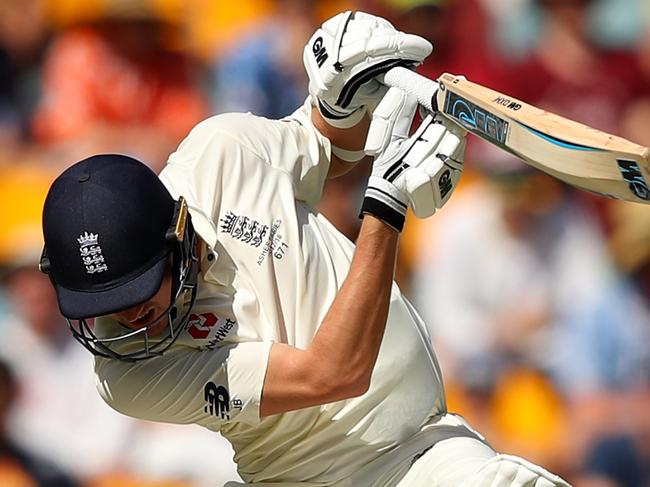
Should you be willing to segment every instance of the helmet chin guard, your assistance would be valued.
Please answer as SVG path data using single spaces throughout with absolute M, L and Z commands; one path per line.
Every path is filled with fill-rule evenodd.
M 108 337 L 98 337 L 90 318 L 73 319 L 65 318 L 75 339 L 96 356 L 132 362 L 146 359 L 161 355 L 174 343 L 186 325 L 197 294 L 198 259 L 197 254 L 197 236 L 193 228 L 185 200 L 181 197 L 175 204 L 173 219 L 165 235 L 168 245 L 171 264 L 172 284 L 170 303 L 164 312 L 147 325 L 137 329 L 122 326 L 123 333 Z M 162 331 L 151 337 L 151 330 L 159 325 L 162 320 L 167 322 Z M 41 261 L 41 267 L 44 271 L 49 267 L 45 251 Z

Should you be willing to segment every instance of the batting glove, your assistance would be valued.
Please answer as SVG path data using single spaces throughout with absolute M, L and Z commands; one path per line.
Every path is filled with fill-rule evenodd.
M 462 174 L 466 132 L 452 123 L 431 114 L 426 116 L 412 136 L 408 135 L 417 106 L 415 98 L 398 88 L 391 88 L 375 110 L 370 128 L 365 150 L 368 155 L 376 155 L 361 210 L 362 215 L 368 213 L 381 219 L 398 231 L 402 230 L 409 205 L 418 218 L 424 218 L 432 215 L 448 201 Z
M 328 123 L 339 128 L 346 128 L 356 125 L 364 115 L 366 106 L 374 107 L 386 92 L 387 88 L 376 79 L 394 66 L 416 67 L 432 52 L 432 45 L 423 38 L 398 31 L 387 20 L 362 12 L 353 13 L 349 11 L 337 15 L 324 23 L 313 35 L 303 50 L 303 60 L 309 79 L 309 91 L 313 102 Z

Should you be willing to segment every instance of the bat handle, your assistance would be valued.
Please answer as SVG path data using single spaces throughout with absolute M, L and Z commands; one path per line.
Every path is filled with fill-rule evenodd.
M 430 111 L 438 111 L 435 97 L 440 85 L 436 82 L 416 73 L 409 69 L 402 67 L 396 67 L 389 70 L 384 77 L 384 84 L 393 87 L 397 87 L 416 97 L 418 101 L 418 103 Z

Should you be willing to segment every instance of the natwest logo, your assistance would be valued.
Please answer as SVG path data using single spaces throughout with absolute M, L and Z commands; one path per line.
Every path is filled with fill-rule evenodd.
M 193 338 L 198 339 L 204 339 L 208 337 L 212 328 L 216 325 L 219 320 L 215 314 L 211 313 L 205 313 L 197 314 L 193 313 L 189 315 L 188 326 L 188 331 Z

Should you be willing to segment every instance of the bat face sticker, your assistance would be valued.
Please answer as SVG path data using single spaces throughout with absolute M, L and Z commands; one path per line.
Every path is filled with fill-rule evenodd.
M 469 131 L 505 148 L 509 126 L 508 122 L 482 108 L 451 91 L 447 90 L 444 112 L 459 122 Z

